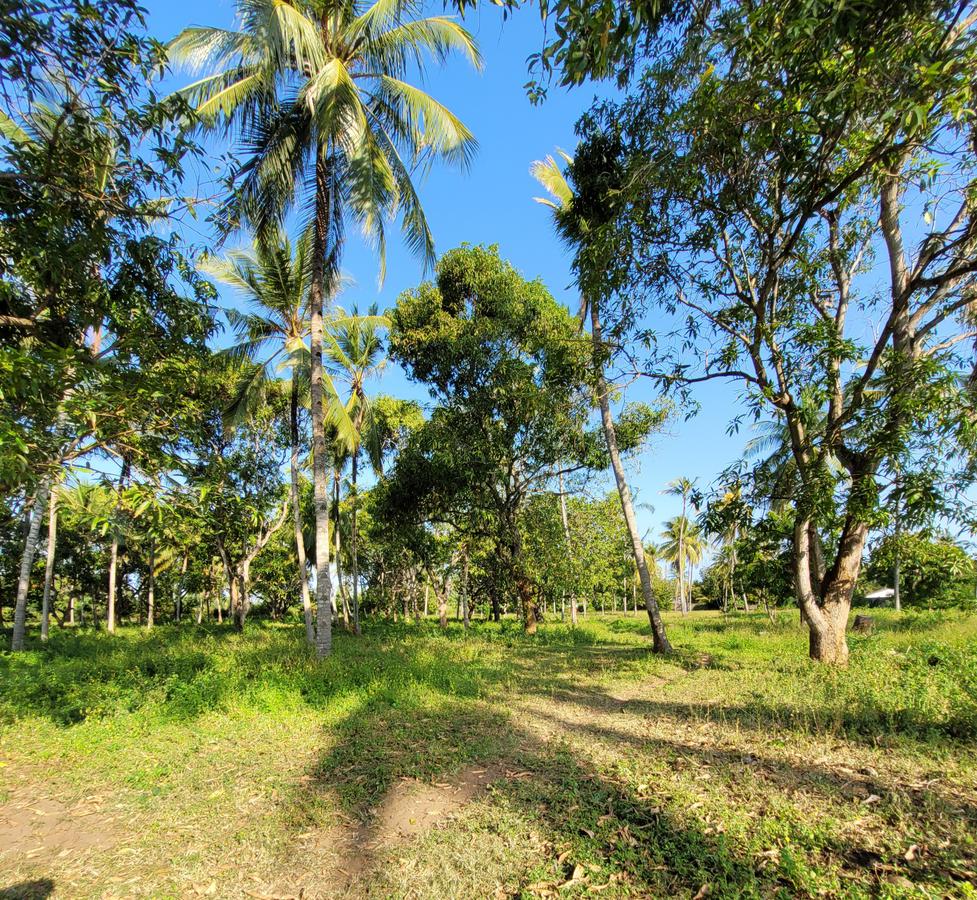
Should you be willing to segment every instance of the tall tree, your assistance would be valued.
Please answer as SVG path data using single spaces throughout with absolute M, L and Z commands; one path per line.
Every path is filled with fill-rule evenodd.
M 341 259 L 345 220 L 351 217 L 379 247 L 382 277 L 386 219 L 400 215 L 408 245 L 426 260 L 433 260 L 433 241 L 406 159 L 467 163 L 476 147 L 474 137 L 452 112 L 405 79 L 412 71 L 422 77 L 427 56 L 441 65 L 455 50 L 478 66 L 481 60 L 473 39 L 460 25 L 442 16 L 415 18 L 421 4 L 409 1 L 366 4 L 325 0 L 239 0 L 240 31 L 188 27 L 168 45 L 172 59 L 192 66 L 211 68 L 213 73 L 182 90 L 204 128 L 240 133 L 250 156 L 241 171 L 235 199 L 224 212 L 228 227 L 249 218 L 260 233 L 283 216 L 302 194 L 314 196 L 310 270 L 311 382 L 316 545 L 317 652 L 322 657 L 331 651 L 331 634 L 328 521 L 329 513 L 325 394 L 323 382 L 323 338 L 326 295 Z
M 671 521 L 679 528 L 676 534 L 677 545 L 675 558 L 685 561 L 689 558 L 685 546 L 686 530 L 689 524 L 688 513 L 689 503 L 695 489 L 694 481 L 683 476 L 670 482 L 664 493 L 681 498 L 682 503 L 681 514 Z M 678 596 L 679 610 L 686 614 L 691 610 L 686 594 L 686 567 L 684 563 L 676 565 L 678 578 Z
M 211 324 L 192 273 L 188 273 L 178 239 L 162 236 L 156 225 L 181 181 L 183 161 L 195 148 L 171 123 L 184 106 L 178 101 L 160 102 L 145 86 L 161 63 L 160 46 L 145 35 L 142 9 L 129 0 L 107 0 L 96 7 L 74 0 L 53 11 L 41 3 L 22 4 L 0 22 L 6 51 L 0 61 L 0 78 L 6 86 L 0 120 L 0 255 L 4 260 L 0 288 L 0 484 L 6 492 L 28 496 L 35 510 L 65 463 L 107 447 L 134 443 L 133 421 L 171 436 L 172 412 L 159 403 L 159 396 L 181 397 L 185 387 L 172 391 L 178 360 L 200 350 Z M 25 541 L 21 567 L 29 572 L 38 542 Z M 161 393 L 160 376 L 170 378 L 169 392 Z M 24 634 L 18 628 L 12 647 L 21 648 Z
M 330 321 L 326 332 L 328 361 L 334 375 L 348 385 L 349 396 L 344 403 L 329 384 L 335 405 L 331 421 L 343 420 L 347 427 L 337 428 L 338 439 L 345 437 L 344 449 L 350 460 L 351 482 L 350 556 L 352 572 L 352 604 L 354 633 L 360 634 L 358 539 L 357 519 L 358 503 L 357 489 L 359 457 L 364 446 L 375 472 L 380 471 L 382 454 L 380 429 L 375 426 L 371 402 L 366 390 L 366 382 L 381 373 L 386 363 L 379 328 L 389 326 L 389 319 L 378 314 L 378 308 L 374 303 L 365 316 L 360 316 L 355 306 L 349 317 L 341 310 L 337 310 L 338 315 Z
M 781 3 L 716 5 L 678 41 L 663 42 L 639 89 L 625 102 L 605 104 L 582 122 L 584 138 L 570 173 L 575 188 L 597 212 L 576 263 L 581 280 L 612 303 L 631 338 L 647 338 L 640 320 L 650 304 L 679 317 L 681 325 L 640 368 L 671 388 L 719 378 L 740 384 L 752 417 L 778 415 L 787 427 L 798 483 L 793 502 L 794 581 L 797 600 L 809 630 L 811 658 L 843 666 L 848 659 L 847 620 L 868 532 L 893 468 L 914 472 L 931 487 L 918 493 L 919 502 L 959 510 L 968 505 L 963 492 L 974 438 L 966 381 L 973 364 L 960 351 L 973 336 L 966 317 L 977 287 L 973 78 L 969 75 L 977 57 L 972 4 L 931 0 L 915 4 L 826 4 L 810 0 Z M 886 263 L 866 276 L 876 254 Z
M 654 651 L 664 653 L 671 649 L 653 590 L 653 583 L 645 557 L 643 540 L 639 531 L 631 492 L 621 458 L 615 426 L 610 406 L 611 388 L 606 377 L 605 369 L 610 347 L 604 343 L 600 314 L 599 297 L 584 292 L 582 299 L 581 318 L 589 309 L 593 347 L 593 365 L 596 382 L 596 390 L 604 436 L 631 542 L 632 551 L 642 587 L 642 592 L 652 631 Z M 551 198 L 535 198 L 552 209 L 557 227 L 563 237 L 572 242 L 579 239 L 588 227 L 578 214 L 572 189 L 559 163 L 551 156 L 544 161 L 536 161 L 531 168 L 532 174 L 550 194 Z M 564 163 L 572 163 L 572 158 L 561 151 Z
M 589 402 L 584 387 L 586 364 L 572 319 L 539 281 L 527 281 L 491 247 L 464 247 L 448 252 L 438 263 L 437 279 L 403 294 L 391 314 L 391 358 L 405 367 L 409 376 L 427 385 L 438 404 L 429 421 L 416 432 L 398 458 L 388 490 L 392 509 L 428 525 L 449 525 L 465 535 L 495 541 L 507 592 L 519 598 L 525 631 L 536 631 L 535 594 L 525 558 L 519 518 L 530 496 L 555 480 L 566 459 L 575 459 L 581 451 Z
M 231 308 L 225 311 L 239 341 L 227 353 L 254 362 L 261 358 L 261 365 L 255 366 L 241 383 L 228 413 L 236 420 L 242 420 L 262 402 L 268 383 L 275 377 L 278 366 L 287 366 L 290 371 L 289 400 L 290 471 L 290 494 L 298 576 L 308 644 L 315 641 L 300 505 L 300 403 L 305 364 L 306 338 L 309 332 L 308 303 L 309 236 L 306 232 L 293 248 L 286 235 L 278 232 L 255 243 L 251 249 L 232 251 L 223 258 L 205 257 L 198 264 L 202 271 L 219 281 L 234 288 L 247 299 L 252 309 L 245 314 Z
M 678 578 L 676 601 L 677 608 L 684 613 L 691 612 L 691 587 L 693 567 L 701 561 L 705 548 L 705 543 L 700 528 L 684 514 L 666 521 L 662 535 L 663 543 L 660 549 L 662 558 L 673 563 Z

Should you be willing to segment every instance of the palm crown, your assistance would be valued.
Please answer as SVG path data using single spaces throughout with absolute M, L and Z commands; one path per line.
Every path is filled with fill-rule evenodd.
M 420 4 L 393 0 L 362 3 L 339 0 L 238 0 L 239 31 L 197 26 L 186 29 L 169 44 L 170 57 L 179 64 L 210 73 L 180 91 L 196 111 L 202 128 L 238 132 L 249 152 L 234 202 L 225 211 L 226 228 L 247 217 L 259 230 L 282 218 L 296 198 L 316 189 L 316 150 L 327 153 L 335 214 L 345 209 L 379 248 L 382 268 L 385 219 L 400 213 L 408 245 L 428 259 L 433 258 L 433 240 L 413 183 L 412 173 L 437 159 L 466 164 L 477 147 L 473 135 L 452 112 L 406 80 L 412 73 L 420 77 L 429 58 L 440 64 L 455 50 L 479 67 L 482 61 L 470 33 L 446 16 L 416 18 Z M 331 216 L 335 245 L 341 237 L 342 215 Z

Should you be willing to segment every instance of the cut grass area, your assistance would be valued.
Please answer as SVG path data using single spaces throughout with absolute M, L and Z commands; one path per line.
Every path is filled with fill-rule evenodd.
M 951 615 L 879 614 L 874 635 L 852 637 L 852 664 L 841 672 L 807 662 L 806 637 L 793 614 L 667 616 L 676 653 L 665 659 L 649 655 L 646 619 L 622 615 L 589 619 L 576 629 L 552 622 L 528 639 L 512 621 L 441 633 L 434 624 L 371 625 L 363 639 L 338 634 L 333 657 L 318 663 L 302 644 L 302 627 L 250 624 L 244 636 L 219 628 L 124 630 L 116 635 L 54 632 L 50 645 L 0 657 L 0 895 L 24 895 L 87 897 L 402 896 L 406 897 L 581 896 L 713 896 L 974 896 L 977 861 L 977 618 Z M 379 826 L 385 807 L 413 778 L 449 793 L 457 775 L 490 766 L 498 776 L 489 790 L 398 844 Z M 28 812 L 40 800 L 63 828 L 56 834 Z

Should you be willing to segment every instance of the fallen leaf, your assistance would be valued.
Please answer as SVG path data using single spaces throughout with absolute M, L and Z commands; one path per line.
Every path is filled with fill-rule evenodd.
M 692 900 L 703 900 L 710 894 L 711 890 L 711 886 L 707 883 L 702 885 Z
M 918 857 L 919 853 L 919 848 L 917 844 L 912 844 L 907 850 L 904 855 L 904 859 L 908 862 L 912 862 Z
M 194 885 L 194 892 L 199 895 L 208 896 L 216 895 L 217 889 L 217 885 L 216 881 L 212 881 L 207 885 Z
M 866 798 L 862 801 L 862 805 L 869 805 L 878 803 L 881 801 L 881 797 L 875 794 L 871 794 Z

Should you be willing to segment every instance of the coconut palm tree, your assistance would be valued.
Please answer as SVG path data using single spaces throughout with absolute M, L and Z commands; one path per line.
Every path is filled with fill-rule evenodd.
M 685 559 L 687 555 L 684 543 L 686 538 L 685 529 L 689 522 L 687 514 L 689 503 L 695 489 L 695 482 L 683 476 L 669 483 L 663 493 L 674 496 L 680 496 L 682 500 L 682 511 L 680 516 L 670 521 L 677 523 L 680 527 L 677 537 L 677 557 Z M 678 567 L 679 591 L 678 597 L 681 611 L 685 612 L 689 611 L 685 588 L 685 572 L 684 565 Z
M 388 325 L 388 320 L 378 314 L 378 305 L 372 304 L 366 316 L 360 316 L 356 307 L 349 316 L 341 310 L 326 332 L 328 365 L 333 375 L 348 385 L 349 396 L 346 402 L 334 407 L 336 416 L 345 419 L 344 423 L 336 422 L 338 439 L 344 442 L 342 449 L 351 462 L 351 514 L 350 551 L 352 566 L 352 602 L 355 633 L 359 634 L 357 531 L 357 485 L 358 463 L 361 449 L 366 448 L 373 470 L 379 472 L 381 451 L 377 433 L 373 425 L 372 405 L 365 389 L 366 380 L 381 373 L 387 362 L 379 330 Z
M 631 492 L 625 474 L 618 447 L 615 427 L 610 407 L 610 389 L 604 371 L 606 348 L 603 340 L 598 296 L 588 296 L 585 291 L 581 303 L 581 321 L 589 310 L 594 354 L 594 373 L 603 430 L 640 580 L 653 635 L 653 644 L 655 652 L 669 652 L 671 648 L 653 591 L 651 576 L 646 562 L 643 543 L 638 527 Z M 550 198 L 533 198 L 551 209 L 558 232 L 568 241 L 574 243 L 587 225 L 574 211 L 574 194 L 561 166 L 552 155 L 541 161 L 535 161 L 529 171 L 550 194 Z M 572 157 L 562 151 L 557 150 L 564 164 L 572 164 Z
M 301 521 L 299 482 L 299 406 L 306 337 L 309 331 L 308 308 L 308 261 L 310 240 L 307 232 L 293 247 L 284 233 L 278 232 L 246 249 L 232 251 L 222 258 L 206 256 L 198 263 L 200 269 L 218 281 L 234 288 L 245 298 L 251 308 L 246 312 L 228 308 L 225 313 L 239 341 L 225 352 L 237 358 L 262 364 L 246 368 L 247 376 L 237 385 L 237 397 L 228 412 L 232 419 L 245 418 L 260 405 L 279 367 L 286 366 L 290 369 L 289 404 L 291 500 L 298 572 L 308 643 L 314 643 L 311 601 L 306 568 L 305 546 Z
M 370 3 L 329 0 L 238 0 L 239 30 L 188 27 L 168 45 L 172 60 L 210 73 L 180 92 L 195 109 L 201 127 L 242 137 L 249 157 L 239 174 L 238 191 L 222 214 L 227 229 L 249 219 L 259 232 L 285 216 L 298 197 L 313 197 L 310 301 L 313 462 L 316 526 L 317 653 L 321 656 L 331 652 L 331 626 L 328 533 L 329 500 L 322 356 L 325 302 L 330 272 L 339 270 L 346 219 L 353 220 L 378 247 L 383 275 L 385 220 L 400 215 L 407 244 L 429 261 L 433 259 L 433 241 L 413 180 L 415 162 L 425 167 L 437 160 L 467 164 L 477 146 L 472 134 L 446 107 L 405 79 L 413 73 L 421 77 L 428 58 L 441 65 L 455 51 L 480 67 L 481 57 L 469 32 L 444 16 L 416 18 L 421 4 L 407 0 L 376 0 Z
M 678 578 L 678 586 L 677 607 L 686 614 L 691 610 L 691 599 L 685 592 L 686 583 L 691 584 L 693 567 L 701 562 L 706 546 L 706 542 L 698 525 L 690 520 L 683 514 L 667 521 L 662 536 L 663 542 L 659 551 L 662 558 L 673 564 Z

